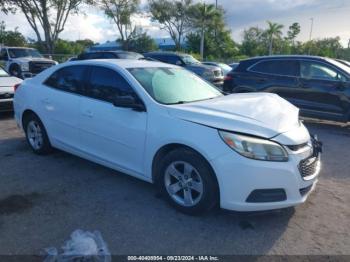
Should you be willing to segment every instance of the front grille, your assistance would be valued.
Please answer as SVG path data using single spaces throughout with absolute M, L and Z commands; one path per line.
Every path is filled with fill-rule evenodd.
M 54 63 L 50 62 L 46 62 L 30 61 L 29 64 L 29 71 L 34 74 L 37 74 L 54 65 Z
M 319 164 L 319 158 L 314 156 L 309 158 L 308 158 L 301 161 L 300 162 L 298 167 L 301 175 L 303 178 L 306 178 L 315 174 L 317 171 Z
M 219 77 L 222 76 L 222 71 L 220 70 L 214 70 L 213 72 L 215 77 Z
M 2 93 L 4 94 L 0 94 L 0 99 L 8 99 L 13 98 L 14 94 L 12 93 Z

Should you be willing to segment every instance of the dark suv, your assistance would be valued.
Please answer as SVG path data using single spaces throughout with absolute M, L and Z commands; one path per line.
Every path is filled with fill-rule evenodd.
M 268 57 L 258 57 L 241 61 L 238 67 L 233 70 L 226 76 L 223 89 L 226 92 L 232 93 L 253 92 L 269 92 L 276 93 L 290 102 L 300 108 L 302 115 L 306 116 L 339 121 L 350 121 L 350 67 L 347 66 L 335 60 L 326 58 L 309 56 L 270 56 Z
M 100 59 L 135 59 L 137 60 L 144 59 L 144 56 L 140 54 L 135 52 L 121 51 L 90 51 L 92 52 L 87 52 L 80 54 L 77 58 L 72 60 L 81 60 Z
M 205 65 L 191 56 L 191 55 L 173 52 L 151 52 L 143 54 L 147 58 L 151 58 L 162 62 L 181 66 L 193 72 L 201 77 L 217 86 L 222 86 L 224 78 L 222 70 L 218 66 Z

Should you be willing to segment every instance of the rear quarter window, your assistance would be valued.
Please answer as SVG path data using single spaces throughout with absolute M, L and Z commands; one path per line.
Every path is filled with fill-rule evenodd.
M 83 85 L 84 74 L 86 69 L 86 66 L 77 65 L 75 66 L 69 66 L 59 69 L 53 73 L 52 74 L 49 78 L 45 80 L 44 84 L 50 87 L 63 91 L 80 94 L 82 93 Z

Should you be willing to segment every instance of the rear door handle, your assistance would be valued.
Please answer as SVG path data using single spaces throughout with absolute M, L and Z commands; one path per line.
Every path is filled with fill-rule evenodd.
M 92 118 L 93 116 L 93 115 L 92 111 L 88 110 L 87 110 L 83 112 L 83 115 L 87 117 Z

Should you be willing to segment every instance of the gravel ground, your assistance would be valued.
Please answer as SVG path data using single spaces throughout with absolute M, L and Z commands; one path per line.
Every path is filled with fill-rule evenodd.
M 305 120 L 312 133 L 317 133 L 324 143 L 323 166 L 318 185 L 306 203 L 297 207 L 272 212 L 248 213 L 240 213 L 217 210 L 200 217 L 190 217 L 177 212 L 157 195 L 152 185 L 63 152 L 58 151 L 48 156 L 35 156 L 26 144 L 22 132 L 17 129 L 11 115 L 0 116 L 0 254 L 41 254 L 46 247 L 61 247 L 75 229 L 91 230 L 99 230 L 113 254 L 208 254 L 221 255 L 240 254 L 323 255 L 350 254 L 350 126 L 336 123 Z

